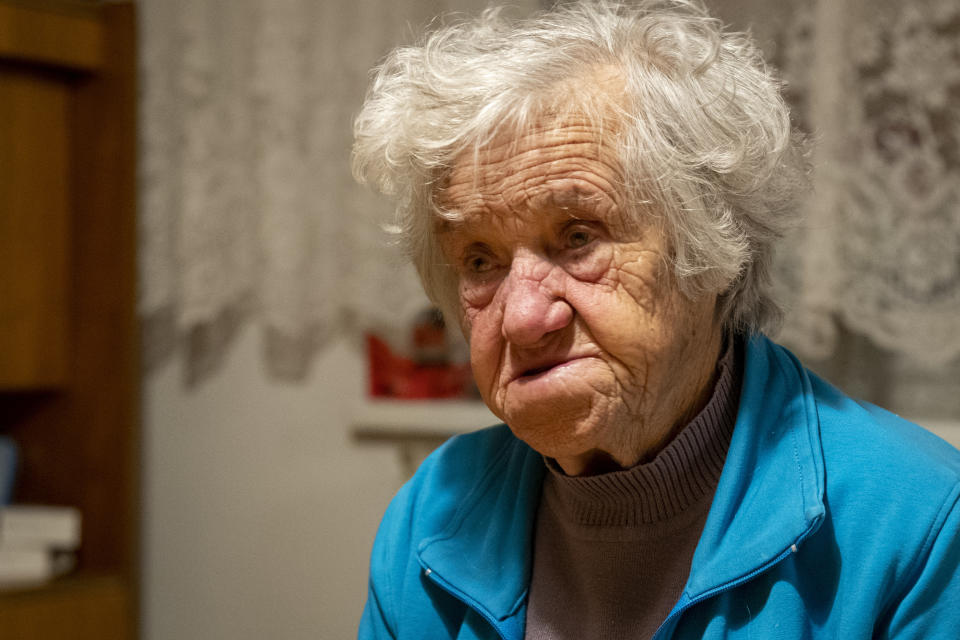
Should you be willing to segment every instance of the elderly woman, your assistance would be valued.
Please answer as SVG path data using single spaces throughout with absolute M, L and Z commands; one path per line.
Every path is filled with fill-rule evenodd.
M 395 198 L 403 238 L 430 297 L 463 328 L 481 396 L 505 425 L 452 439 L 429 458 L 393 501 L 382 523 L 372 556 L 369 598 L 361 624 L 360 638 L 507 638 L 960 638 L 960 454 L 931 435 L 877 408 L 852 401 L 802 367 L 790 353 L 765 338 L 781 316 L 768 283 L 773 245 L 790 223 L 806 185 L 806 166 L 776 81 L 745 36 L 727 33 L 695 3 L 647 1 L 625 6 L 600 2 L 569 5 L 515 24 L 491 10 L 475 21 L 439 28 L 416 47 L 397 49 L 381 66 L 356 124 L 355 173 Z

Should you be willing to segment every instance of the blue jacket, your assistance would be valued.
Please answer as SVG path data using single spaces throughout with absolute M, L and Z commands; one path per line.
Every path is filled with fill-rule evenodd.
M 748 342 L 739 412 L 727 458 L 684 591 L 655 638 L 831 638 L 913 638 L 958 640 L 960 631 L 960 453 L 935 436 L 879 408 L 850 399 L 803 368 L 791 353 L 760 336 Z M 359 638 L 416 640 L 449 638 L 520 640 L 523 636 L 531 561 L 532 531 L 545 466 L 540 456 L 501 426 L 452 439 L 432 455 L 391 503 L 378 532 L 371 560 L 369 597 L 360 626 Z

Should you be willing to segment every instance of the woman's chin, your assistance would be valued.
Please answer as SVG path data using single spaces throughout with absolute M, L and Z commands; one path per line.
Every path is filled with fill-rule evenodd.
M 602 432 L 606 422 L 601 415 L 601 407 L 582 396 L 569 395 L 561 398 L 543 398 L 537 401 L 506 405 L 504 413 L 506 422 L 516 436 L 541 454 L 553 458 L 561 458 L 583 454 L 597 447 L 602 440 Z

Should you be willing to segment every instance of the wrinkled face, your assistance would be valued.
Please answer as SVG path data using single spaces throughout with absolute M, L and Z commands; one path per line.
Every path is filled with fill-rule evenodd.
M 477 156 L 466 154 L 455 165 L 440 200 L 461 219 L 436 223 L 444 255 L 458 274 L 462 326 L 469 341 L 473 370 L 483 398 L 494 413 L 535 450 L 556 460 L 568 474 L 585 473 L 611 461 L 624 468 L 652 455 L 672 437 L 674 429 L 700 409 L 708 396 L 721 341 L 714 294 L 691 301 L 680 292 L 668 264 L 668 242 L 653 221 L 630 223 L 625 213 L 630 206 L 621 190 L 620 170 L 610 147 L 599 145 L 600 133 L 588 120 L 574 116 L 550 123 L 485 149 Z

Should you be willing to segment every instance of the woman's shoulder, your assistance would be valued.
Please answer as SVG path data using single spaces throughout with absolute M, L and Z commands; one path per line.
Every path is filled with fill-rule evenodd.
M 751 341 L 748 351 L 752 356 L 750 363 L 761 380 L 752 398 L 769 402 L 772 395 L 778 403 L 806 407 L 807 425 L 813 428 L 814 446 L 821 449 L 827 469 L 827 482 L 848 476 L 863 486 L 870 486 L 869 479 L 874 476 L 889 490 L 895 490 L 900 483 L 897 478 L 909 479 L 913 486 L 925 488 L 941 487 L 951 491 L 960 481 L 960 451 L 924 428 L 875 405 L 852 397 L 808 369 L 787 349 L 763 337 Z
M 928 430 L 891 412 L 870 403 L 852 398 L 814 374 L 810 374 L 812 389 L 816 399 L 822 445 L 828 464 L 832 461 L 836 473 L 848 467 L 863 481 L 875 475 L 882 480 L 887 491 L 896 491 L 899 487 L 926 492 L 939 487 L 948 492 L 960 484 L 960 451 Z
M 381 525 L 406 531 L 414 537 L 426 537 L 438 534 L 468 511 L 477 508 L 478 503 L 492 503 L 505 486 L 514 486 L 519 491 L 526 487 L 531 491 L 539 488 L 537 476 L 543 466 L 539 455 L 515 437 L 506 425 L 503 424 L 452 437 L 427 457 L 410 480 L 400 490 L 391 503 Z

